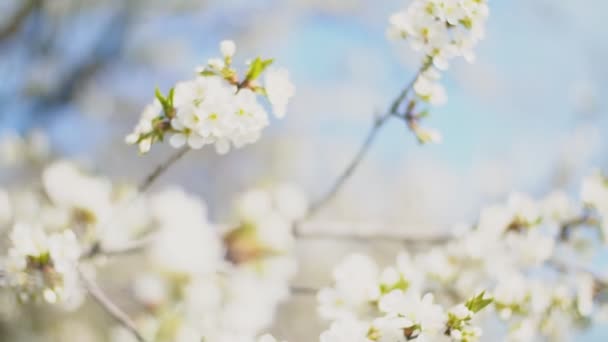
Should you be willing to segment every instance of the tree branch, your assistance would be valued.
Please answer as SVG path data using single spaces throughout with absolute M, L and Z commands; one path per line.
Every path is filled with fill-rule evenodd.
M 353 158 L 339 175 L 330 187 L 328 191 L 316 201 L 312 203 L 307 215 L 304 219 L 307 219 L 313 216 L 330 201 L 339 191 L 346 182 L 353 174 L 357 167 L 361 164 L 369 149 L 375 140 L 379 131 L 391 116 L 398 116 L 400 106 L 407 97 L 419 76 L 431 66 L 426 61 L 420 68 L 413 79 L 411 80 L 391 104 L 387 112 L 374 120 L 373 124 L 366 137 L 363 143 Z
M 79 268 L 78 269 L 79 274 L 88 293 L 114 320 L 130 331 L 139 342 L 146 342 L 146 340 L 137 329 L 134 323 L 127 314 L 122 311 L 118 306 L 111 301 L 96 283 L 95 281 Z
M 41 4 L 41 0 L 24 0 L 21 6 L 10 19 L 8 23 L 1 28 L 0 29 L 0 43 L 18 32 L 29 15 L 31 13 Z
M 139 193 L 143 193 L 147 191 L 153 183 L 173 165 L 179 160 L 190 150 L 188 147 L 184 147 L 173 154 L 164 162 L 159 165 L 147 176 L 144 179 L 137 187 Z
M 584 208 L 583 213 L 579 216 L 571 219 L 562 223 L 560 227 L 559 234 L 559 240 L 563 242 L 567 242 L 570 238 L 571 233 L 573 229 L 580 226 L 589 225 L 597 225 L 598 221 L 594 218 L 590 209 L 588 208 Z
M 190 149 L 185 147 L 172 154 L 169 158 L 159 165 L 149 174 L 145 178 L 137 187 L 137 193 L 122 209 L 128 208 L 140 195 L 144 193 L 172 166 L 184 156 Z M 114 255 L 128 254 L 139 251 L 145 247 L 153 237 L 151 236 L 146 236 L 122 248 L 114 249 L 107 249 L 103 247 L 100 241 L 96 241 L 91 244 L 90 248 L 81 255 L 82 260 L 92 258 L 101 255 L 109 256 Z M 98 230 L 101 230 L 113 223 L 114 219 L 118 216 L 114 214 L 109 219 L 98 226 Z
M 424 237 L 412 237 L 402 236 L 395 234 L 352 234 L 330 233 L 314 233 L 298 232 L 297 238 L 303 240 L 339 240 L 343 241 L 364 243 L 373 242 L 383 242 L 409 244 L 422 244 L 437 245 L 444 244 L 454 239 L 455 235 L 448 234 Z

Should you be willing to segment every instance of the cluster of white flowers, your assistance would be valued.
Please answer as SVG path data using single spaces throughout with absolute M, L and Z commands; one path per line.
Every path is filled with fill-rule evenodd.
M 604 175 L 599 171 L 596 171 L 592 176 L 585 179 L 582 187 L 581 196 L 584 203 L 597 211 L 600 221 L 601 219 L 600 225 L 604 241 L 608 243 L 608 177 Z
M 213 224 L 209 222 L 205 205 L 200 199 L 177 188 L 169 188 L 156 194 L 135 196 L 131 186 L 115 187 L 108 179 L 88 175 L 71 162 L 61 161 L 48 165 L 42 173 L 42 188 L 24 189 L 17 191 L 0 190 L 0 231 L 9 233 L 9 250 L 0 259 L 0 284 L 4 290 L 0 294 L 11 293 L 20 301 L 41 299 L 68 309 L 77 309 L 84 299 L 84 288 L 81 283 L 79 271 L 93 276 L 95 261 L 103 261 L 107 258 L 82 259 L 92 247 L 110 251 L 129 246 L 142 234 L 148 242 L 143 248 L 144 266 L 138 268 L 133 281 L 133 293 L 144 309 L 135 318 L 144 336 L 160 336 L 160 340 L 183 342 L 206 340 L 253 342 L 273 321 L 277 307 L 289 294 L 289 282 L 297 267 L 292 253 L 293 243 L 292 226 L 307 212 L 307 201 L 297 187 L 284 183 L 267 189 L 253 189 L 238 196 L 235 202 L 235 219 L 228 224 Z M 114 341 L 132 341 L 134 336 L 118 327 L 113 334 Z M 260 342 L 273 341 L 270 336 L 262 336 Z M 105 266 L 114 267 L 115 263 L 109 262 Z
M 488 295 L 479 289 L 491 289 L 493 301 L 492 310 L 510 326 L 508 339 L 516 341 L 534 341 L 542 337 L 553 338 L 567 336 L 580 323 L 590 319 L 591 315 L 598 310 L 597 292 L 606 290 L 605 282 L 589 271 L 564 264 L 567 260 L 584 258 L 577 249 L 587 245 L 579 240 L 589 238 L 589 234 L 576 234 L 593 228 L 604 235 L 608 198 L 608 182 L 599 172 L 584 180 L 581 195 L 583 204 L 578 205 L 561 192 L 554 192 L 537 202 L 524 194 L 513 193 L 505 204 L 492 206 L 483 210 L 475 226 L 461 236 L 445 244 L 412 256 L 404 252 L 398 256 L 396 264 L 381 271 L 372 259 L 362 255 L 352 255 L 337 266 L 333 273 L 334 285 L 321 290 L 318 294 L 320 316 L 335 322 L 322 336 L 322 342 L 359 341 L 403 341 L 422 337 L 435 339 L 448 337 L 457 341 L 473 341 L 480 336 L 481 330 L 472 320 L 481 303 L 485 306 L 491 303 Z M 473 291 L 479 295 L 466 300 Z M 447 312 L 441 307 L 451 307 Z
M 0 232 L 7 232 L 10 238 L 8 250 L 2 261 L 2 277 L 5 285 L 14 290 L 20 300 L 36 299 L 40 298 L 50 303 L 59 303 L 63 308 L 76 309 L 83 299 L 83 290 L 80 283 L 77 268 L 80 257 L 93 242 L 105 247 L 115 247 L 131 239 L 145 228 L 145 222 L 132 219 L 137 215 L 142 218 L 145 214 L 134 205 L 127 215 L 122 215 L 104 228 L 104 223 L 113 210 L 123 205 L 119 189 L 114 187 L 107 179 L 88 175 L 80 170 L 72 163 L 65 161 L 58 161 L 47 166 L 42 173 L 42 187 L 23 188 L 8 191 L 0 190 Z M 85 267 L 84 272 L 91 271 Z
M 406 9 L 391 16 L 389 32 L 391 36 L 407 39 L 415 51 L 419 51 L 432 58 L 432 62 L 437 68 L 444 70 L 448 68 L 450 59 L 461 56 L 470 62 L 475 61 L 474 47 L 485 36 L 485 23 L 489 14 L 489 9 L 486 0 L 414 0 Z
M 323 289 L 318 293 L 319 305 L 319 312 L 322 317 L 333 321 L 329 329 L 321 335 L 321 342 L 335 342 L 358 341 L 362 342 L 383 341 L 433 340 L 442 339 L 460 341 L 474 341 L 481 335 L 481 329 L 470 322 L 475 314 L 493 301 L 484 291 L 447 311 L 443 306 L 435 303 L 433 294 L 428 292 L 421 296 L 427 282 L 424 278 L 424 271 L 416 265 L 407 253 L 403 253 L 398 256 L 396 266 L 385 268 L 381 273 L 375 262 L 367 256 L 356 254 L 350 256 L 337 266 L 334 271 L 334 285 Z
M 81 253 L 79 244 L 74 233 L 70 230 L 48 234 L 38 226 L 34 226 L 24 223 L 16 223 L 10 235 L 11 246 L 2 266 L 6 277 L 5 281 L 7 286 L 15 289 L 20 300 L 26 301 L 40 296 L 49 303 L 55 303 L 60 302 L 68 308 L 78 306 L 83 298 L 83 292 L 80 288 L 76 266 Z
M 156 230 L 155 238 L 147 252 L 148 266 L 136 276 L 133 289 L 136 297 L 146 309 L 138 318 L 141 331 L 147 336 L 157 336 L 168 333 L 163 339 L 179 342 L 200 341 L 203 336 L 205 341 L 251 342 L 273 322 L 277 306 L 289 296 L 289 281 L 296 271 L 295 259 L 291 254 L 293 240 L 292 227 L 294 221 L 302 217 L 307 210 L 307 202 L 299 190 L 290 185 L 284 184 L 268 189 L 255 189 L 242 193 L 235 202 L 236 222 L 232 224 L 211 224 L 206 217 L 206 208 L 201 200 L 178 189 L 169 189 L 154 195 L 149 200 L 153 224 Z M 133 341 L 132 337 L 119 326 L 115 335 L 114 342 Z M 259 342 L 273 341 L 270 336 L 263 336 Z
M 414 83 L 413 89 L 418 99 L 436 107 L 443 104 L 447 101 L 446 91 L 439 81 L 441 76 L 438 70 L 447 70 L 450 60 L 456 57 L 463 57 L 471 63 L 475 60 L 474 48 L 485 35 L 485 23 L 489 14 L 489 9 L 486 0 L 414 0 L 406 9 L 390 16 L 388 33 L 390 37 L 397 39 L 407 39 L 415 51 L 422 53 L 424 60 L 424 64 Z M 408 111 L 408 124 L 421 143 L 441 141 L 441 135 L 436 130 L 423 128 L 418 125 L 418 121 L 428 114 L 428 110 L 414 112 L 415 101 Z
M 198 76 L 194 79 L 178 83 L 171 89 L 166 97 L 157 91 L 155 100 L 145 108 L 133 132 L 126 137 L 126 143 L 137 144 L 142 153 L 148 152 L 154 142 L 161 141 L 169 134 L 169 143 L 176 148 L 186 145 L 194 149 L 199 149 L 205 145 L 214 144 L 217 152 L 221 154 L 227 153 L 232 145 L 238 148 L 258 140 L 262 131 L 270 122 L 265 108 L 259 101 L 259 97 L 266 97 L 271 105 L 275 116 L 280 118 L 285 115 L 288 102 L 295 92 L 295 88 L 289 80 L 287 69 L 271 67 L 272 59 L 264 60 L 259 57 L 248 63 L 248 71 L 240 79 L 238 72 L 231 66 L 236 47 L 233 41 L 222 41 L 219 46 L 223 57 L 210 59 L 206 65 L 197 68 Z M 264 73 L 264 83 L 257 81 Z
M 34 130 L 31 133 L 24 137 L 12 132 L 4 133 L 0 138 L 0 165 L 5 167 L 18 166 L 28 162 L 40 163 L 46 161 L 51 153 L 48 138 L 44 132 L 39 130 Z

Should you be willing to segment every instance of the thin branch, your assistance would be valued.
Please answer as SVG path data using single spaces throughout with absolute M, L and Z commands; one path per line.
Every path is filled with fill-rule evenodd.
M 137 329 L 134 323 L 129 316 L 110 300 L 100 287 L 97 285 L 95 281 L 79 268 L 78 270 L 81 278 L 87 291 L 96 302 L 116 321 L 132 333 L 139 342 L 146 342 L 146 340 Z
M 319 232 L 313 232 L 304 230 L 301 225 L 294 226 L 294 233 L 297 238 L 301 240 L 337 240 L 349 242 L 362 243 L 376 242 L 385 243 L 401 243 L 407 245 L 413 244 L 436 245 L 440 245 L 448 243 L 459 237 L 456 235 L 448 233 L 426 236 L 418 236 L 420 237 L 398 235 L 398 234 L 359 233 L 347 232 L 342 233 L 338 232 L 329 232 L 325 231 Z M 570 237 L 571 229 L 587 225 L 597 225 L 598 223 L 589 210 L 584 210 L 581 215 L 563 222 L 559 226 L 559 233 L 557 239 L 563 242 L 567 242 Z
M 100 242 L 97 242 L 91 245 L 91 246 L 86 252 L 81 255 L 80 259 L 83 260 L 90 259 L 96 256 L 100 256 L 101 255 L 107 257 L 127 255 L 137 253 L 144 249 L 155 237 L 154 233 L 149 233 L 149 234 L 137 240 L 132 241 L 120 247 L 112 248 L 103 247 Z
M 391 115 L 383 115 L 375 120 L 366 138 L 353 159 L 351 161 L 338 177 L 335 182 L 331 186 L 325 195 L 312 204 L 307 214 L 308 217 L 312 217 L 325 205 L 333 198 L 344 184 L 352 175 L 362 161 L 376 137 L 380 129 L 389 118 Z
M 190 149 L 185 147 L 173 154 L 164 162 L 159 165 L 139 184 L 137 188 L 139 193 L 145 193 L 155 181 L 173 165 L 185 155 Z
M 137 187 L 137 193 L 126 205 L 121 208 L 123 210 L 128 209 L 140 195 L 144 193 L 172 166 L 184 156 L 190 149 L 185 147 L 174 153 L 165 161 L 159 165 L 149 174 L 145 178 Z M 81 259 L 89 259 L 101 255 L 111 256 L 112 255 L 129 254 L 141 250 L 148 244 L 151 239 L 151 236 L 147 236 L 128 245 L 123 248 L 115 249 L 107 249 L 103 247 L 100 241 L 93 242 L 90 248 L 81 255 Z M 101 230 L 111 225 L 118 216 L 115 212 L 109 219 L 98 226 L 98 229 Z
M 8 23 L 1 28 L 0 29 L 0 42 L 10 37 L 18 32 L 26 20 L 30 13 L 31 13 L 41 4 L 41 0 L 24 0 L 22 5 L 15 13 L 10 19 Z
M 560 227 L 559 234 L 559 240 L 563 242 L 567 242 L 570 238 L 573 229 L 577 227 L 588 225 L 596 225 L 598 224 L 597 220 L 593 216 L 592 211 L 588 208 L 584 208 L 583 213 L 579 216 L 571 219 L 562 223 Z
M 451 234 L 440 235 L 424 237 L 411 237 L 394 234 L 354 234 L 350 233 L 346 234 L 326 232 L 321 233 L 297 232 L 298 239 L 303 240 L 336 240 L 361 243 L 378 242 L 392 243 L 413 244 L 418 244 L 439 245 L 444 244 L 453 240 L 455 236 Z
M 295 285 L 291 285 L 290 287 L 290 291 L 292 295 L 301 296 L 312 296 L 316 295 L 319 290 L 319 288 L 312 287 L 308 286 Z
M 422 73 L 431 66 L 426 61 L 413 78 L 406 86 L 392 103 L 386 113 L 376 118 L 363 143 L 353 158 L 332 184 L 324 195 L 312 204 L 305 219 L 313 216 L 333 198 L 352 175 L 363 160 L 372 144 L 375 140 L 379 131 L 391 116 L 397 116 L 401 105 L 407 97 L 421 73 Z

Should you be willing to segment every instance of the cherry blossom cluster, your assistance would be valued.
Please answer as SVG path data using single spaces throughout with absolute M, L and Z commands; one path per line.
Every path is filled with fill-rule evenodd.
M 69 230 L 48 234 L 38 226 L 31 226 L 26 223 L 16 223 L 10 234 L 11 246 L 2 266 L 6 277 L 6 285 L 16 290 L 19 300 L 26 301 L 40 296 L 49 303 L 61 302 L 67 306 L 76 306 L 80 304 L 83 298 L 83 292 L 80 288 L 76 267 L 81 251 L 75 235 Z
M 481 303 L 508 325 L 508 340 L 527 341 L 562 338 L 591 320 L 594 314 L 606 309 L 601 303 L 602 294 L 608 293 L 608 283 L 591 270 L 578 265 L 572 265 L 571 260 L 586 260 L 585 255 L 593 254 L 593 236 L 605 236 L 608 193 L 606 177 L 597 172 L 583 181 L 579 205 L 561 192 L 554 192 L 537 202 L 524 194 L 513 193 L 506 203 L 488 207 L 482 211 L 476 225 L 448 243 L 414 255 L 402 253 L 398 256 L 396 264 L 381 271 L 372 259 L 362 255 L 350 256 L 335 268 L 333 275 L 334 283 L 332 287 L 322 289 L 318 295 L 320 316 L 335 322 L 322 336 L 322 342 L 357 341 L 403 341 L 416 338 L 443 335 L 453 340 L 475 341 L 480 335 L 482 320 L 475 318 L 477 303 Z M 479 294 L 467 300 L 472 292 Z M 442 307 L 452 307 L 446 312 Z M 490 292 L 479 292 L 486 288 Z
M 421 143 L 432 142 L 439 142 L 441 138 L 440 134 L 434 130 L 426 129 L 419 126 L 418 121 L 428 114 L 428 110 L 415 108 L 416 102 L 420 101 L 435 106 L 443 105 L 447 100 L 446 91 L 439 81 L 441 77 L 439 70 L 447 70 L 451 59 L 461 57 L 472 63 L 475 59 L 474 48 L 485 35 L 485 23 L 489 14 L 489 9 L 486 0 L 415 0 L 404 10 L 393 14 L 389 20 L 389 36 L 396 39 L 404 39 L 410 42 L 412 49 L 422 54 L 424 62 L 420 72 L 415 81 L 413 87 L 417 101 L 412 102 L 405 115 L 412 130 L 416 135 Z
M 44 170 L 42 176 L 42 187 L 23 188 L 13 191 L 0 191 L 0 226 L 2 231 L 9 231 L 10 241 L 8 251 L 2 260 L 2 268 L 6 285 L 15 290 L 21 301 L 42 299 L 50 303 L 57 303 L 69 309 L 76 309 L 81 302 L 83 291 L 79 281 L 78 270 L 78 262 L 85 250 L 94 240 L 106 246 L 128 240 L 131 229 L 127 228 L 126 216 L 116 220 L 106 229 L 102 229 L 102 223 L 114 209 L 122 205 L 122 197 L 107 179 L 91 176 L 81 171 L 72 163 L 60 161 L 49 165 Z
M 168 341 L 235 341 L 252 342 L 273 323 L 276 307 L 289 296 L 289 280 L 297 270 L 292 248 L 293 241 L 292 228 L 294 222 L 307 212 L 307 201 L 298 188 L 288 184 L 245 191 L 235 201 L 234 217 L 221 224 L 209 223 L 205 204 L 201 199 L 175 187 L 153 194 L 136 196 L 134 187 L 113 185 L 107 178 L 88 175 L 71 162 L 61 161 L 48 165 L 42 173 L 42 188 L 34 187 L 0 192 L 0 231 L 9 233 L 8 250 L 0 259 L 0 301 L 8 294 L 21 302 L 48 303 L 57 308 L 77 310 L 83 302 L 85 289 L 80 272 L 94 277 L 99 265 L 111 268 L 118 266 L 102 252 L 120 251 L 144 237 L 147 243 L 140 248 L 137 272 L 133 272 L 131 291 L 141 308 L 135 318 L 142 335 L 151 340 Z M 134 341 L 134 336 L 121 326 L 112 330 L 112 341 Z M 258 338 L 260 342 L 273 341 L 269 335 Z M 28 307 L 19 305 L 11 308 L 18 312 Z
M 170 189 L 152 196 L 150 200 L 150 207 L 158 234 L 147 251 L 146 268 L 136 276 L 133 292 L 145 309 L 137 318 L 141 333 L 151 338 L 162 333 L 169 334 L 162 337 L 169 341 L 208 341 L 229 342 L 236 341 L 251 342 L 273 322 L 277 306 L 289 296 L 289 281 L 296 271 L 295 260 L 291 254 L 292 235 L 291 228 L 293 221 L 301 217 L 306 211 L 306 200 L 297 189 L 290 185 L 282 184 L 269 189 L 254 189 L 241 194 L 235 202 L 235 222 L 228 224 L 212 224 L 207 220 L 205 205 L 199 198 L 189 195 L 178 189 Z M 113 342 L 134 341 L 132 335 L 122 327 L 117 327 L 114 332 Z M 269 336 L 259 338 L 260 342 L 276 341 Z M 169 325 L 171 333 L 167 333 Z
M 334 283 L 332 287 L 324 288 L 318 293 L 319 305 L 319 312 L 322 317 L 333 321 L 329 329 L 321 334 L 321 342 L 337 342 L 356 341 L 365 342 L 380 341 L 435 340 L 443 338 L 458 341 L 474 341 L 481 335 L 481 329 L 471 323 L 476 313 L 487 306 L 492 302 L 492 298 L 483 291 L 465 302 L 454 306 L 448 310 L 436 303 L 434 295 L 430 292 L 425 292 L 425 275 L 406 252 L 398 256 L 396 266 L 388 267 L 381 271 L 375 262 L 367 256 L 356 254 L 350 256 L 337 266 L 333 273 Z
M 0 166 L 7 167 L 19 166 L 28 163 L 41 163 L 46 161 L 49 157 L 51 152 L 49 145 L 48 138 L 44 132 L 39 130 L 34 130 L 24 137 L 12 132 L 4 133 L 0 138 Z
M 226 154 L 232 146 L 238 148 L 258 140 L 262 131 L 269 123 L 268 113 L 259 98 L 266 98 L 270 104 L 276 117 L 281 118 L 285 115 L 288 102 L 295 92 L 295 88 L 289 80 L 288 70 L 281 68 L 274 68 L 272 59 L 256 58 L 248 63 L 248 69 L 241 77 L 233 66 L 233 58 L 236 51 L 235 43 L 231 41 L 222 41 L 219 46 L 223 57 L 210 59 L 206 65 L 197 68 L 197 75 L 194 79 L 177 83 L 165 96 L 157 90 L 155 100 L 145 108 L 138 123 L 131 134 L 126 137 L 126 143 L 137 144 L 141 153 L 149 152 L 152 144 L 168 138 L 170 145 L 176 148 L 186 145 L 194 149 L 199 149 L 206 145 L 214 145 L 219 154 Z M 264 82 L 258 80 L 264 74 Z

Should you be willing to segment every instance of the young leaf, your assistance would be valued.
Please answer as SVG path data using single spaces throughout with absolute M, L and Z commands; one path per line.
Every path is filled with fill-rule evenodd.
M 173 101 L 175 89 L 176 88 L 172 87 L 169 92 L 168 95 L 167 100 L 172 109 L 173 107 Z
M 482 291 L 481 293 L 474 297 L 468 300 L 465 304 L 466 307 L 471 311 L 475 313 L 476 313 L 484 308 L 488 305 L 493 302 L 493 298 L 484 298 L 485 294 L 485 291 Z
M 262 60 L 262 59 L 258 57 L 253 61 L 252 61 L 250 65 L 249 70 L 246 76 L 246 80 L 251 81 L 257 79 L 266 68 L 271 65 L 274 61 L 273 59 Z
M 206 69 L 198 73 L 202 76 L 208 77 L 209 76 L 215 76 L 216 74 L 217 73 L 211 70 Z
M 170 114 L 173 110 L 172 101 L 173 94 L 172 93 L 172 89 L 169 93 L 169 99 L 165 97 L 164 96 L 160 91 L 158 87 L 157 87 L 155 91 L 155 95 L 159 102 L 160 102 L 164 112 L 167 116 L 170 116 Z

